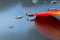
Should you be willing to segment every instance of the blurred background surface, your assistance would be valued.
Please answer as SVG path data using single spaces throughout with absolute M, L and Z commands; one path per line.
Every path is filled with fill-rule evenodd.
M 60 3 L 54 4 L 50 4 L 50 1 L 52 0 L 46 0 L 48 3 L 43 3 L 43 1 L 46 1 L 44 0 L 39 0 L 39 3 L 34 4 L 32 1 L 33 0 L 0 0 L 0 40 L 49 40 L 49 39 L 39 34 L 40 33 L 36 30 L 34 22 L 31 22 L 27 21 L 28 16 L 27 18 L 25 14 L 28 13 L 34 13 L 39 12 L 48 11 L 48 8 L 55 8 L 60 9 Z M 16 19 L 15 17 L 17 16 L 23 16 L 23 18 L 21 19 Z M 9 26 L 13 26 L 10 30 Z M 58 19 L 60 18 L 58 17 L 57 17 Z M 40 3 L 40 1 L 41 1 L 41 2 Z

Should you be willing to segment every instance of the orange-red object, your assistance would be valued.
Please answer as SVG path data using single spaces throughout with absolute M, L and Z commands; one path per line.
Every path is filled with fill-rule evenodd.
M 36 27 L 37 29 L 40 33 L 42 35 L 50 39 L 55 40 L 60 40 L 60 21 L 55 18 L 56 17 L 50 16 L 39 16 L 41 17 L 36 17 L 35 22 Z
M 60 20 L 56 19 L 53 15 L 60 16 L 60 10 L 50 10 L 52 11 L 43 12 L 34 14 L 35 17 L 36 15 L 35 24 L 37 29 L 40 33 L 41 34 L 46 37 L 53 40 L 60 40 Z
M 60 16 L 60 10 L 50 10 L 52 11 L 43 12 L 34 14 L 34 16 L 52 16 L 53 15 Z

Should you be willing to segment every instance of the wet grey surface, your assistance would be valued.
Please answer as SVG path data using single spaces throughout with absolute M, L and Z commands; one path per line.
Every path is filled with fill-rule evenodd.
M 26 7 L 26 3 L 24 3 L 19 0 L 19 2 L 18 0 L 15 4 L 15 1 L 11 1 L 13 5 L 10 7 L 6 6 L 6 8 L 0 12 L 1 13 L 0 16 L 0 40 L 49 40 L 49 39 L 39 34 L 40 33 L 36 30 L 34 22 L 31 22 L 27 21 L 28 16 L 27 18 L 26 14 L 27 12 L 32 13 L 40 12 L 47 11 L 48 11 L 48 8 L 55 8 L 60 9 L 60 5 L 59 7 L 60 3 L 56 4 L 35 4 L 37 5 L 29 3 L 28 4 Z M 17 16 L 23 16 L 23 18 L 21 19 L 16 19 L 15 17 Z M 11 25 L 13 26 L 15 26 L 11 29 L 7 26 Z M 4 8 L 4 7 L 5 6 L 1 7 Z M 30 2 L 29 0 L 28 2 Z M 58 16 L 58 18 L 59 18 L 59 17 Z

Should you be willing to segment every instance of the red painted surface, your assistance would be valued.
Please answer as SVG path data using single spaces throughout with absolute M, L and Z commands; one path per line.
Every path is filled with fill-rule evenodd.
M 48 11 L 39 13 L 34 14 L 34 16 L 50 16 L 55 15 L 60 16 L 60 10 L 50 10 L 52 11 Z
M 56 40 L 60 40 L 60 20 L 57 20 L 55 17 L 51 16 L 38 16 L 40 17 L 36 16 L 35 23 L 37 29 L 40 33 L 41 34 L 46 37 Z

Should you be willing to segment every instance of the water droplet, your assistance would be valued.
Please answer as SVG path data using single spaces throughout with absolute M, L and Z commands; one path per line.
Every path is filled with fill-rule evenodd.
M 9 25 L 8 28 L 12 29 L 14 26 L 13 25 Z
M 33 0 L 31 1 L 35 4 L 40 1 L 36 0 Z
M 20 19 L 24 17 L 22 16 L 16 16 L 16 19 Z
M 49 8 L 48 11 L 54 10 L 58 10 L 55 8 Z
M 26 19 L 28 20 L 26 21 L 30 21 L 30 22 L 35 20 L 36 17 L 31 17 Z
M 58 3 L 56 2 L 58 1 L 52 1 L 49 3 L 54 4 Z
M 26 13 L 26 16 L 33 17 L 35 15 L 32 13 Z

